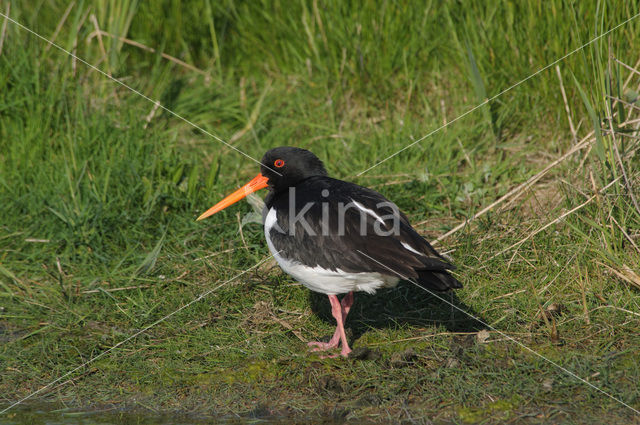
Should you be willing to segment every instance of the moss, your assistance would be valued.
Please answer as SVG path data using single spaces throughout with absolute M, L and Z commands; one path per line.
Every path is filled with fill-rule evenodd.
M 520 406 L 521 402 L 521 398 L 515 395 L 508 399 L 502 399 L 493 401 L 482 407 L 459 407 L 457 410 L 458 415 L 461 420 L 466 423 L 476 423 L 488 418 L 505 420 L 509 418 L 512 412 Z

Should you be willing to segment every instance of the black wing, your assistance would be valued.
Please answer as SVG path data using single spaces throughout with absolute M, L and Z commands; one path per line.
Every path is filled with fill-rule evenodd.
M 266 209 L 275 208 L 277 212 L 277 225 L 272 228 L 269 236 L 275 248 L 286 258 L 310 266 L 333 270 L 340 269 L 346 272 L 378 272 L 382 274 L 413 280 L 428 288 L 439 290 L 462 287 L 460 283 L 447 272 L 455 267 L 445 259 L 423 238 L 412 228 L 406 216 L 391 202 L 375 191 L 350 183 L 322 176 L 305 179 L 288 193 L 282 193 L 266 200 Z

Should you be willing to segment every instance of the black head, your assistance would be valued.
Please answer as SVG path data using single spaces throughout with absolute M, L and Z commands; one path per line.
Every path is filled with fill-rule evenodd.
M 271 189 L 276 192 L 287 189 L 292 186 L 309 177 L 316 176 L 327 176 L 327 173 L 321 160 L 308 150 L 294 147 L 277 147 L 266 152 L 261 161 L 261 174 L 268 178 L 268 184 Z
M 273 197 L 275 193 L 285 190 L 312 176 L 326 176 L 327 174 L 323 164 L 314 154 L 307 150 L 293 147 L 280 147 L 269 150 L 262 159 L 261 173 L 242 187 L 226 197 L 201 215 L 198 220 L 208 217 L 244 198 L 249 194 L 269 186 L 271 192 L 264 201 L 268 203 L 269 196 Z

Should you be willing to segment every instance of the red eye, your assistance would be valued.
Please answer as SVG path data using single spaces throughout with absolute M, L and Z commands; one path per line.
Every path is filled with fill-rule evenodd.
M 276 161 L 275 159 L 274 165 L 275 167 L 280 168 L 284 166 L 285 165 L 285 161 L 281 159 L 277 159 Z

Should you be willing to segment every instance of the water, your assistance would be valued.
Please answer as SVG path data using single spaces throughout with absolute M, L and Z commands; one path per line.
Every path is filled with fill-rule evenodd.
M 130 412 L 114 409 L 106 410 L 78 411 L 74 409 L 59 409 L 54 406 L 44 404 L 42 405 L 34 405 L 18 406 L 0 416 L 0 425 L 198 425 L 215 423 L 220 424 L 292 424 L 301 422 L 285 418 L 271 418 L 265 419 L 246 417 L 214 417 L 179 415 L 157 414 L 150 412 Z M 331 421 L 322 421 L 323 424 L 331 424 Z M 319 421 L 304 422 L 310 423 Z M 4 407 L 0 406 L 0 411 Z

